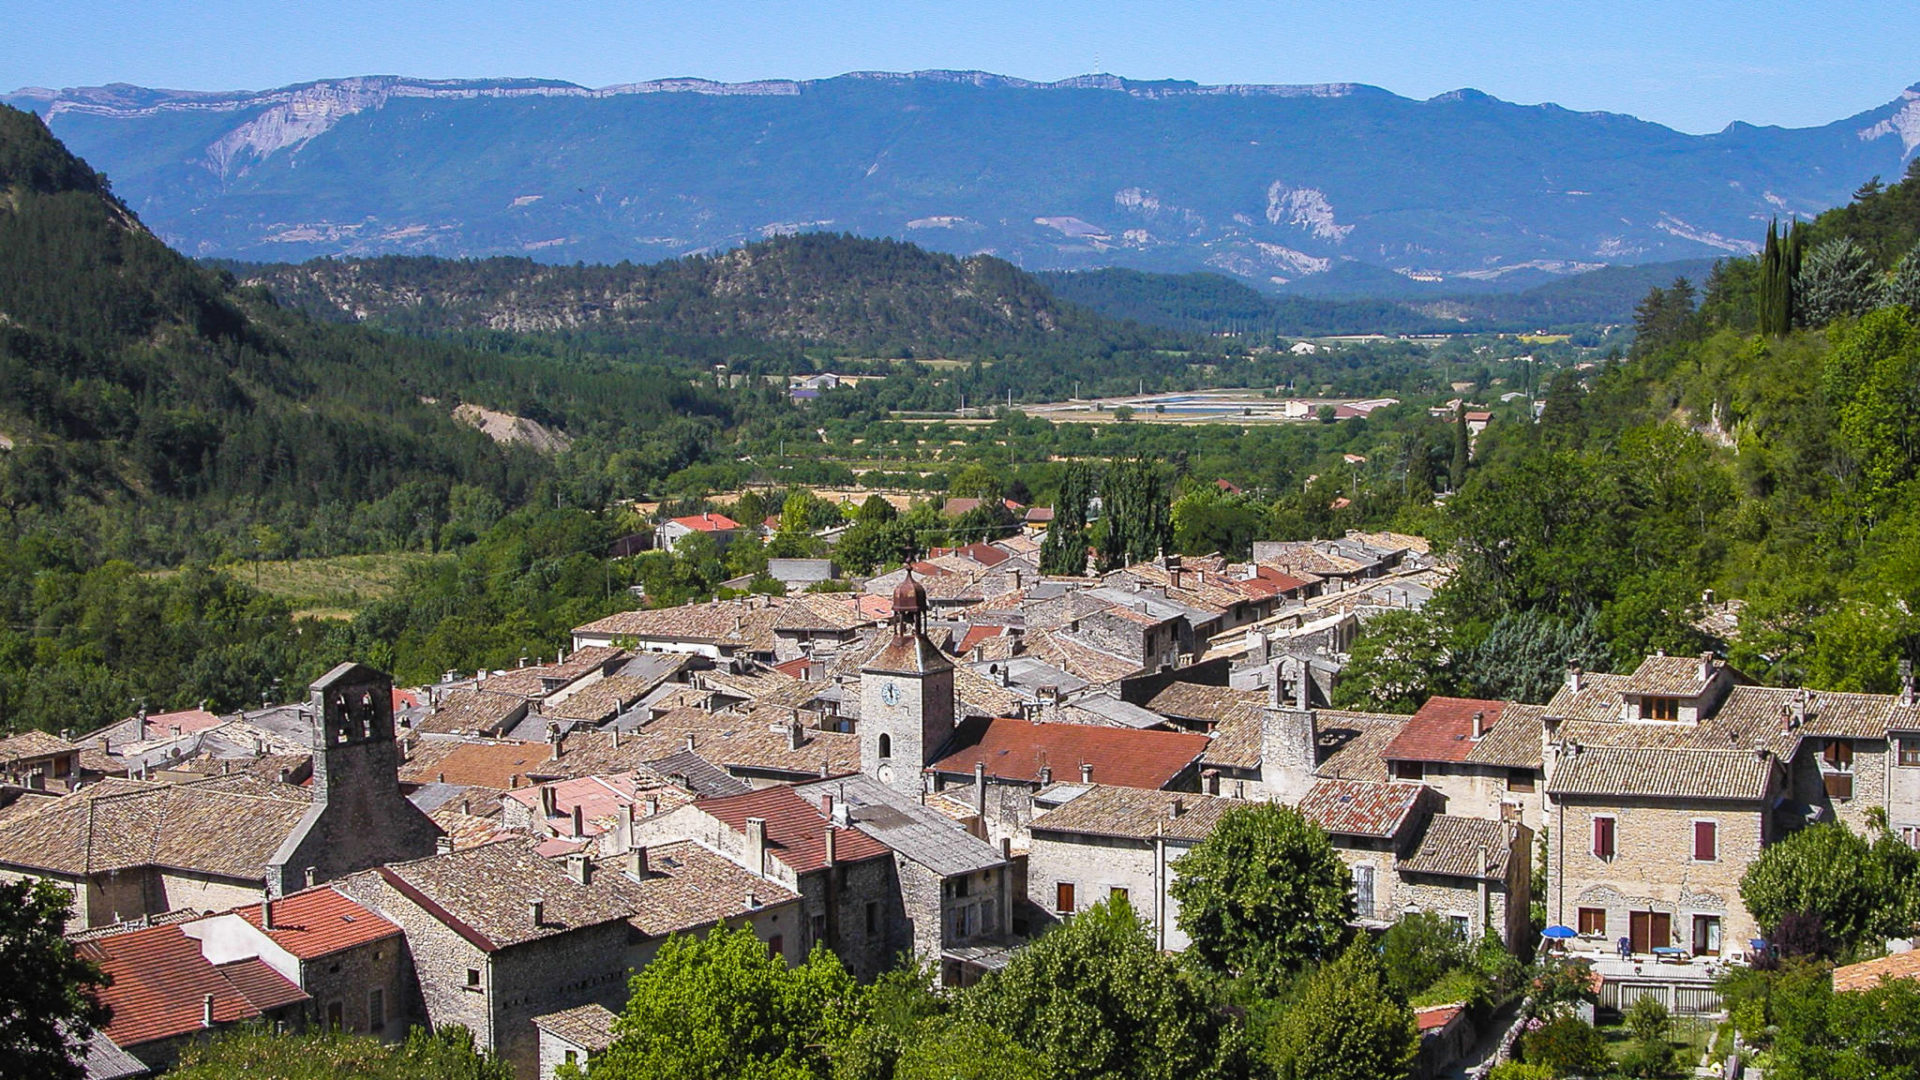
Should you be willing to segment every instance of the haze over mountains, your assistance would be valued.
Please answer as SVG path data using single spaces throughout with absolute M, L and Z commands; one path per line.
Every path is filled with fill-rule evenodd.
M 939 251 L 993 253 L 1031 270 L 1120 266 L 1159 271 L 1213 269 L 1265 287 L 1313 288 L 1328 281 L 1431 280 L 1456 286 L 1528 282 L 1607 264 L 1693 259 L 1751 251 L 1770 216 L 1810 215 L 1842 202 L 1869 177 L 1897 178 L 1920 145 L 1920 86 L 1881 107 L 1814 129 L 1731 127 L 1694 137 L 1626 116 L 1511 104 L 1468 90 L 1417 102 L 1367 85 L 1213 86 L 1092 76 L 1044 85 L 970 71 L 731 84 L 676 80 L 593 90 L 546 80 L 431 81 L 390 77 L 343 79 L 261 92 L 199 93 L 129 87 L 19 91 L 4 100 L 40 112 L 63 140 L 114 179 L 115 190 L 162 238 L 193 255 L 282 262 L 324 255 L 525 255 L 546 262 L 649 260 L 725 248 L 788 231 L 831 230 L 903 238 Z

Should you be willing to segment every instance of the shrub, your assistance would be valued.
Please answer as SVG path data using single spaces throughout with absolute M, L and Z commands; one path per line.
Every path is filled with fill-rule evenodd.
M 1611 1062 L 1604 1037 L 1589 1024 L 1570 1015 L 1547 1021 L 1524 1035 L 1521 1041 L 1521 1057 L 1527 1063 L 1545 1066 L 1557 1077 L 1581 1077 L 1598 1075 L 1610 1070 Z

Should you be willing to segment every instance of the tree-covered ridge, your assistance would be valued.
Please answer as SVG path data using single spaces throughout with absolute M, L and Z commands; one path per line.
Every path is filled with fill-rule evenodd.
M 992 256 L 953 257 L 899 242 L 823 232 L 772 238 L 723 253 L 644 264 L 553 266 L 517 258 L 458 260 L 397 256 L 360 260 L 317 260 L 299 265 L 235 266 L 247 281 L 266 285 L 276 296 L 327 319 L 372 319 L 389 326 L 428 332 L 489 330 L 610 332 L 665 342 L 692 335 L 830 345 L 872 356 L 929 356 L 1017 351 L 1055 343 L 1138 347 L 1152 337 L 1059 301 L 1031 276 Z

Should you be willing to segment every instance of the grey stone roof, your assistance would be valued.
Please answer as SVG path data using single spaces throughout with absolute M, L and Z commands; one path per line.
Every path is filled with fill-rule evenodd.
M 599 1004 L 589 1004 L 536 1017 L 532 1021 L 535 1027 L 591 1054 L 603 1051 L 612 1045 L 615 1040 L 613 1029 L 615 1014 Z
M 907 798 L 863 774 L 798 786 L 795 790 L 815 804 L 823 793 L 833 794 L 837 805 L 846 805 L 850 822 L 900 855 L 944 877 L 1000 866 L 1003 861 L 994 846 L 965 831 L 950 817 Z
M 647 768 L 670 781 L 684 781 L 687 787 L 699 797 L 721 797 L 745 793 L 751 789 L 750 785 L 733 777 L 722 768 L 695 752 L 683 750 L 674 754 L 645 763 Z

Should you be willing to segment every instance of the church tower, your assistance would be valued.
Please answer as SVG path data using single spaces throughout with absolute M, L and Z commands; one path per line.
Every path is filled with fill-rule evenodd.
M 862 771 L 904 795 L 917 798 L 923 789 L 922 773 L 952 736 L 955 724 L 954 665 L 923 633 L 927 594 L 910 573 L 893 592 L 890 633 L 862 666 L 861 709 L 858 725 Z
M 401 754 L 395 739 L 391 677 L 361 663 L 342 663 L 311 685 L 312 733 L 312 806 L 269 863 L 268 888 L 276 895 L 287 895 L 304 887 L 377 865 L 433 855 L 441 832 L 434 822 L 401 794 L 398 777 Z

